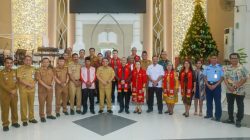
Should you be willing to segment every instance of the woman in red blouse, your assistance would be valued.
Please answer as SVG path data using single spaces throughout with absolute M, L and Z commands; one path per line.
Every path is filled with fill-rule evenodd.
M 139 61 L 135 63 L 135 68 L 132 72 L 132 100 L 136 105 L 136 107 L 134 113 L 142 114 L 141 113 L 142 111 L 141 106 L 144 102 L 144 98 L 145 86 L 147 82 L 147 78 L 146 71 L 141 68 L 141 64 Z
M 182 114 L 186 117 L 189 117 L 189 112 L 192 101 L 192 97 L 195 92 L 196 88 L 196 79 L 194 71 L 192 67 L 192 63 L 186 60 L 183 64 L 183 67 L 179 75 L 179 77 L 181 88 L 181 93 L 183 102 L 185 106 L 185 113 Z

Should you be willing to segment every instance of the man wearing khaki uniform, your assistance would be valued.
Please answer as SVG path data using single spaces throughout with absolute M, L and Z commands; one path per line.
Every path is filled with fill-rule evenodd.
M 99 113 L 102 113 L 104 108 L 104 100 L 106 96 L 107 108 L 107 109 L 109 113 L 113 113 L 111 109 L 112 109 L 111 97 L 112 85 L 112 81 L 115 75 L 115 73 L 112 67 L 109 67 L 108 64 L 109 63 L 107 58 L 103 58 L 103 66 L 99 67 L 97 71 L 96 75 L 99 81 L 99 90 L 100 102 L 99 106 L 100 108 Z
M 45 103 L 46 105 L 46 111 L 47 119 L 55 119 L 57 118 L 52 115 L 52 109 L 53 91 L 53 86 L 54 74 L 52 69 L 50 68 L 49 67 L 49 59 L 47 58 L 43 58 L 42 61 L 42 66 L 36 73 L 36 78 L 38 82 L 38 90 L 39 108 L 39 113 L 41 120 L 41 122 L 46 122 L 44 110 Z
M 17 105 L 18 99 L 16 83 L 17 83 L 16 75 L 16 71 L 12 69 L 13 63 L 13 62 L 12 58 L 6 58 L 5 61 L 5 70 L 4 68 L 1 72 L 0 70 L 0 88 L 1 94 L 0 92 L 1 108 L 1 113 L 3 125 L 3 131 L 8 131 L 9 129 L 9 109 L 11 109 L 11 114 L 12 126 L 17 128 L 21 126 L 18 124 L 18 120 Z
M 37 123 L 37 122 L 34 117 L 34 105 L 35 87 L 35 69 L 32 65 L 31 67 L 32 59 L 30 56 L 25 56 L 24 63 L 24 65 L 18 68 L 17 73 L 17 78 L 19 82 L 19 91 L 20 99 L 21 117 L 21 121 L 23 122 L 23 126 L 27 126 L 28 125 L 27 121 L 29 120 L 30 123 Z M 27 110 L 29 110 L 28 117 L 27 116 Z
M 76 113 L 79 114 L 81 113 L 81 87 L 80 72 L 81 66 L 78 62 L 78 54 L 75 53 L 72 55 L 73 63 L 69 65 L 68 70 L 69 75 L 70 79 L 69 85 L 69 89 L 70 105 L 70 114 L 73 115 L 75 114 L 74 109 L 74 104 L 75 98 L 76 96 L 76 105 L 77 103 Z
M 141 67 L 142 69 L 147 70 L 148 66 L 152 64 L 152 61 L 147 59 L 147 51 L 143 51 L 142 54 Z
M 61 101 L 62 99 L 63 113 L 66 115 L 68 115 L 67 109 L 68 93 L 68 84 L 69 78 L 68 73 L 68 69 L 65 65 L 65 62 L 64 57 L 59 57 L 58 64 L 58 65 L 54 70 L 56 84 L 55 85 L 56 103 L 56 117 L 60 117 L 60 113 Z
M 95 54 L 95 48 L 89 48 L 89 54 L 91 54 L 87 57 L 90 57 L 91 65 L 92 66 L 94 67 L 95 63 L 98 62 L 98 58 Z

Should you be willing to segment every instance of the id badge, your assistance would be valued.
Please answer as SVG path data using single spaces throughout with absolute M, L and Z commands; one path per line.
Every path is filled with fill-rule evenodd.
M 216 74 L 214 74 L 214 78 L 217 79 L 218 77 L 218 75 Z

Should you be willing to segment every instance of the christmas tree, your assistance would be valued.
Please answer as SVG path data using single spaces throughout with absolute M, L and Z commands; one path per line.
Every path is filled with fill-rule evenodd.
M 210 34 L 210 29 L 206 20 L 205 15 L 204 17 L 204 12 L 200 4 L 201 0 L 196 0 L 196 3 L 195 8 L 192 20 L 191 19 L 191 24 L 186 35 L 182 46 L 182 50 L 180 52 L 180 56 L 181 60 L 187 59 L 191 59 L 193 61 L 200 59 L 204 60 L 206 61 L 209 56 L 209 55 L 214 54 L 218 55 L 219 51 L 217 49 L 215 41 L 214 41 L 211 32 Z

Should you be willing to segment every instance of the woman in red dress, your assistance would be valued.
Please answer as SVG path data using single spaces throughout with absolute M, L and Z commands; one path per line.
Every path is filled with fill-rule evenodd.
M 178 88 L 179 90 L 178 78 L 177 74 L 173 68 L 173 64 L 171 62 L 167 64 L 167 66 L 164 77 L 163 78 L 163 85 L 162 83 L 163 89 L 163 96 L 168 108 L 168 109 L 169 110 L 164 113 L 169 113 L 169 115 L 172 115 L 175 104 L 176 103 L 178 102 Z
M 187 61 L 184 61 L 182 70 L 181 71 L 179 77 L 181 88 L 181 93 L 183 102 L 185 106 L 185 113 L 182 114 L 186 117 L 189 117 L 189 112 L 192 101 L 192 97 L 195 92 L 196 88 L 196 80 L 194 70 L 193 70 L 191 62 Z
M 147 78 L 146 71 L 141 68 L 141 64 L 139 61 L 135 63 L 135 68 L 132 72 L 132 100 L 136 105 L 136 107 L 134 113 L 142 114 L 141 113 L 142 111 L 141 106 L 144 102 L 144 97 L 145 87 L 147 82 Z

